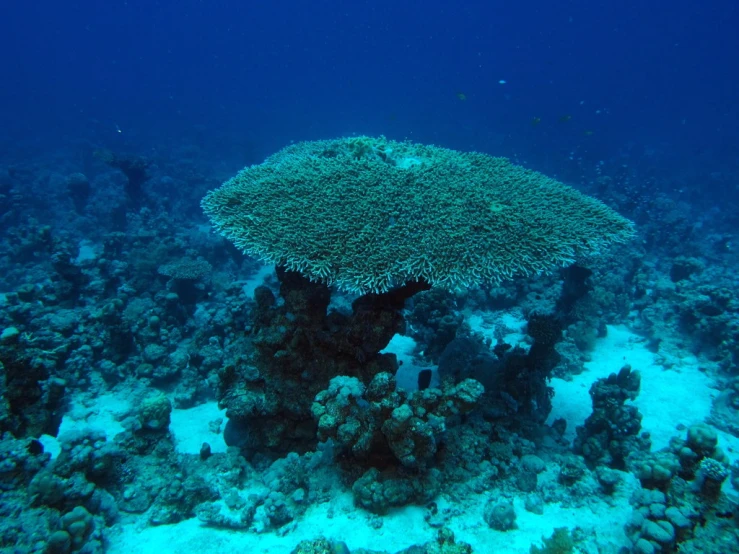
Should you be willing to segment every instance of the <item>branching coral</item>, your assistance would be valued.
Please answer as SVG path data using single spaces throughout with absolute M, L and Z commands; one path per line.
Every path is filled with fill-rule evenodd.
M 535 274 L 568 264 L 583 255 L 595 253 L 613 243 L 625 241 L 633 235 L 633 225 L 602 203 L 544 175 L 516 166 L 506 159 L 381 138 L 359 137 L 300 143 L 289 146 L 258 165 L 248 167 L 204 198 L 201 205 L 218 231 L 246 253 L 348 291 L 360 293 L 381 292 L 417 279 L 448 289 L 498 281 L 519 274 Z

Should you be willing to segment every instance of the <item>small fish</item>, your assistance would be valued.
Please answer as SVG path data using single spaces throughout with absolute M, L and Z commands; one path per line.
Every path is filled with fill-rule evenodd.
M 456 95 L 459 100 L 462 101 L 466 101 L 467 99 L 466 95 L 463 93 L 462 92 L 458 92 Z
M 503 79 L 502 79 L 497 82 L 501 85 L 503 85 L 507 84 L 507 81 Z
M 531 121 L 531 125 L 534 126 L 536 126 L 540 124 L 541 122 L 541 118 L 539 117 L 533 117 Z
M 587 130 L 582 133 L 586 136 L 591 136 L 595 133 L 594 132 L 590 130 Z
M 568 114 L 560 117 L 559 120 L 562 124 L 563 123 L 570 121 L 572 118 L 572 116 Z

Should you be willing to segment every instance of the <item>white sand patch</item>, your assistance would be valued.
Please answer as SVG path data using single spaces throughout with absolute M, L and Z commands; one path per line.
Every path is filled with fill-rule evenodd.
M 98 251 L 101 247 L 89 240 L 84 239 L 79 242 L 78 250 L 78 254 L 74 262 L 77 265 L 85 265 L 89 262 L 92 262 L 98 258 Z
M 74 399 L 71 404 L 70 410 L 65 414 L 60 425 L 59 436 L 68 431 L 74 431 L 88 429 L 100 430 L 105 432 L 107 441 L 112 441 L 117 434 L 125 430 L 120 421 L 129 415 L 132 407 L 128 399 L 111 392 L 91 400 Z
M 717 429 L 718 439 L 718 445 L 722 451 L 726 454 L 729 464 L 736 464 L 739 460 L 739 438 L 723 431 Z M 730 478 L 723 483 L 722 490 L 725 494 L 729 495 L 734 502 L 739 502 L 739 490 L 735 489 L 732 483 L 732 479 Z
M 653 452 L 667 447 L 671 438 L 682 433 L 676 429 L 679 424 L 689 426 L 704 421 L 710 413 L 712 400 L 716 395 L 709 377 L 699 370 L 698 361 L 694 358 L 685 358 L 668 369 L 659 363 L 661 357 L 648 350 L 643 339 L 623 326 L 608 326 L 607 336 L 596 341 L 591 361 L 584 364 L 587 370 L 569 382 L 558 379 L 552 379 L 555 395 L 548 423 L 558 418 L 565 418 L 568 424 L 565 437 L 572 441 L 576 435 L 575 426 L 582 425 L 593 410 L 589 390 L 594 381 L 617 372 L 626 364 L 641 372 L 641 391 L 634 403 L 643 415 L 642 428 L 651 434 Z
M 263 284 L 266 278 L 272 274 L 275 269 L 273 265 L 262 265 L 260 269 L 247 280 L 244 283 L 242 289 L 246 297 L 250 299 L 253 298 L 255 289 Z
M 96 398 L 84 397 L 74 398 L 71 402 L 69 411 L 63 415 L 57 437 L 46 435 L 39 436 L 39 440 L 43 446 L 45 451 L 51 455 L 51 459 L 55 459 L 61 451 L 61 442 L 57 439 L 66 433 L 89 430 L 104 431 L 107 441 L 112 441 L 116 434 L 125 430 L 120 421 L 128 415 L 131 409 L 131 405 L 129 401 L 112 393 L 108 393 Z
M 417 507 L 404 508 L 384 517 L 382 528 L 376 529 L 370 524 L 371 520 L 364 512 L 357 511 L 353 504 L 351 493 L 347 492 L 326 503 L 311 507 L 291 532 L 281 536 L 271 533 L 258 534 L 246 531 L 233 531 L 205 527 L 198 520 L 192 519 L 173 525 L 141 528 L 135 524 L 120 526 L 121 532 L 111 537 L 109 554 L 144 554 L 165 552 L 175 554 L 190 554 L 194 552 L 217 552 L 221 554 L 242 554 L 246 552 L 257 554 L 289 553 L 301 540 L 312 539 L 322 535 L 335 541 L 344 541 L 351 550 L 363 547 L 394 551 L 430 540 L 434 533 L 423 520 L 424 509 Z
M 504 342 L 513 346 L 519 345 L 527 349 L 527 337 L 525 330 L 527 323 L 522 311 L 516 307 L 506 311 L 488 312 L 484 312 L 472 314 L 467 317 L 467 322 L 470 326 L 473 332 L 477 333 L 491 340 L 492 344 L 496 344 L 499 336 Z
M 225 409 L 219 410 L 216 402 L 210 402 L 186 409 L 174 409 L 171 414 L 171 420 L 169 428 L 174 437 L 176 451 L 183 454 L 199 454 L 202 444 L 206 442 L 211 446 L 211 453 L 226 452 L 227 448 L 222 432 L 227 420 Z M 221 432 L 215 433 L 211 428 L 211 423 L 219 419 L 223 420 L 219 428 Z
M 598 543 L 601 548 L 607 544 L 619 547 L 629 544 L 624 532 L 624 525 L 629 521 L 632 511 L 627 494 L 614 499 L 614 504 L 596 501 L 587 506 L 576 508 L 567 508 L 558 503 L 545 504 L 543 514 L 539 515 L 526 511 L 524 494 L 513 498 L 514 507 L 516 514 L 516 529 L 506 532 L 502 532 L 491 529 L 483 520 L 483 513 L 486 500 L 482 496 L 474 506 L 465 506 L 465 516 L 453 519 L 449 526 L 454 532 L 457 539 L 470 543 L 475 552 L 485 553 L 502 552 L 514 554 L 528 554 L 532 544 L 541 545 L 542 537 L 550 537 L 556 527 L 580 528 L 586 531 L 592 531 L 598 538 Z
M 56 437 L 46 434 L 42 434 L 38 439 L 42 445 L 45 452 L 50 454 L 52 460 L 56 459 L 61 452 L 61 445 Z
M 396 378 L 397 386 L 411 392 L 418 389 L 418 373 L 426 368 L 432 371 L 431 387 L 438 387 L 440 384 L 436 365 L 425 365 L 414 359 L 413 353 L 416 348 L 416 343 L 414 339 L 410 337 L 396 334 L 385 349 L 380 353 L 390 353 L 395 354 L 399 364 L 399 368 L 396 374 Z
M 290 532 L 282 536 L 271 533 L 257 534 L 252 532 L 217 529 L 203 526 L 195 518 L 177 524 L 143 528 L 135 524 L 118 526 L 119 532 L 111 537 L 109 554 L 144 554 L 164 552 L 175 554 L 188 554 L 199 551 L 232 554 L 247 552 L 258 554 L 290 552 L 300 541 L 322 536 L 337 541 L 343 541 L 350 549 L 371 548 L 392 552 L 433 540 L 437 532 L 424 521 L 425 509 L 413 506 L 395 510 L 381 518 L 382 526 L 377 530 L 372 524 L 377 518 L 355 508 L 350 493 L 343 493 L 327 503 L 311 507 Z M 506 532 L 494 531 L 484 522 L 482 516 L 487 497 L 478 494 L 463 505 L 463 515 L 453 518 L 448 525 L 454 532 L 457 540 L 470 543 L 475 552 L 504 552 L 512 554 L 528 554 L 532 543 L 540 544 L 542 536 L 550 536 L 556 527 L 578 527 L 595 533 L 601 546 L 607 544 L 622 546 L 627 543 L 622 529 L 632 513 L 626 494 L 615 499 L 613 504 L 595 501 L 589 506 L 578 508 L 564 508 L 558 504 L 547 504 L 543 516 L 525 511 L 523 498 L 514 499 L 517 529 Z M 451 506 L 447 501 L 439 500 L 439 509 Z
M 718 438 L 718 445 L 726 455 L 730 464 L 733 464 L 739 461 L 739 438 L 726 432 L 721 430 L 717 430 Z

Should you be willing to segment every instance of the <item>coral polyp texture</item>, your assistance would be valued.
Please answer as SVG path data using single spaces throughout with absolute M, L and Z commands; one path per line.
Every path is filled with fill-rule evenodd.
M 423 280 L 435 286 L 449 289 L 499 281 L 517 275 L 541 274 L 634 236 L 633 224 L 599 201 L 542 174 L 513 164 L 508 159 L 380 138 L 354 137 L 292 144 L 268 158 L 261 164 L 248 167 L 203 198 L 202 207 L 217 230 L 245 253 L 298 272 L 311 279 L 354 293 L 384 292 L 410 281 Z

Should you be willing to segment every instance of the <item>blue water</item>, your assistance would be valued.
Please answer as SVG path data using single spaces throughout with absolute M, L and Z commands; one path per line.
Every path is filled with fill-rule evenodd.
M 3 68 L 0 119 L 6 141 L 29 142 L 86 135 L 112 146 L 173 140 L 179 133 L 198 134 L 215 149 L 223 142 L 256 161 L 290 141 L 358 133 L 377 134 L 519 157 L 543 169 L 563 171 L 568 152 L 579 151 L 595 160 L 629 143 L 667 149 L 675 161 L 710 151 L 718 158 L 736 156 L 739 84 L 736 69 L 739 46 L 737 5 L 726 0 L 701 4 L 687 0 L 643 2 L 476 2 L 454 5 L 444 2 L 292 2 L 172 1 L 40 2 L 7 4 L 0 22 L 0 63 Z

